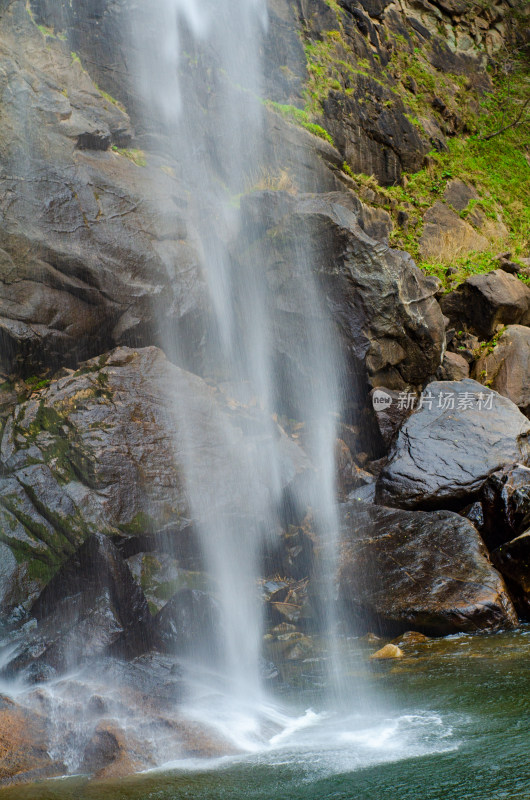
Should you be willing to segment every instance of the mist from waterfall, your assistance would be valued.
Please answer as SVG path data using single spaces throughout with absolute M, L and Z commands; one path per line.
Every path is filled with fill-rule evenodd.
M 231 466 L 229 476 L 214 463 L 205 463 L 198 443 L 187 441 L 186 483 L 193 520 L 197 520 L 205 564 L 220 606 L 219 657 L 215 670 L 234 709 L 257 707 L 265 701 L 259 667 L 263 627 L 257 582 L 262 549 L 277 536 L 282 524 L 281 459 L 275 414 L 279 404 L 294 410 L 307 426 L 305 441 L 317 470 L 300 495 L 289 499 L 300 508 L 311 508 L 313 526 L 324 549 L 322 560 L 332 570 L 337 534 L 334 468 L 335 425 L 339 407 L 339 361 L 313 272 L 311 248 L 301 235 L 296 243 L 296 272 L 304 292 L 293 301 L 298 304 L 298 323 L 287 335 L 314 378 L 311 383 L 278 369 L 275 358 L 278 330 L 266 303 L 270 288 L 263 245 L 255 246 L 243 269 L 234 254 L 243 219 L 239 206 L 241 196 L 249 193 L 264 171 L 264 114 L 260 52 L 267 23 L 265 0 L 157 0 L 136 25 L 135 45 L 144 124 L 152 136 L 160 134 L 188 194 L 187 231 L 199 253 L 212 308 L 204 357 L 204 375 L 228 387 L 227 391 L 241 402 L 261 409 L 269 429 L 256 432 L 255 445 L 244 450 L 219 419 L 215 434 Z M 320 576 L 324 611 L 323 628 L 334 629 L 331 575 Z M 224 495 L 239 486 L 239 506 L 245 512 L 236 516 L 224 511 Z M 160 343 L 165 351 L 178 362 L 186 345 L 177 335 Z M 190 436 L 186 426 L 187 408 L 180 407 L 179 438 Z M 246 234 L 254 223 L 245 218 Z M 254 722 L 250 717 L 248 732 L 252 733 Z

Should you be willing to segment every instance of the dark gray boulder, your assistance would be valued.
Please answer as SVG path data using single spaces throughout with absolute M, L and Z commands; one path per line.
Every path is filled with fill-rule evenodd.
M 524 465 L 518 464 L 493 473 L 486 481 L 481 492 L 481 501 L 484 517 L 481 533 L 490 550 L 515 538 L 530 528 L 530 469 Z
M 516 607 L 521 617 L 526 621 L 530 620 L 530 529 L 494 550 L 492 554 L 492 561 L 504 577 L 511 592 Z
M 9 567 L 9 580 L 2 584 L 1 606 L 30 605 L 64 561 L 90 536 L 101 531 L 122 545 L 125 557 L 158 548 L 192 562 L 197 558 L 195 525 L 223 514 L 239 515 L 242 521 L 251 509 L 259 523 L 259 509 L 266 508 L 273 485 L 285 490 L 309 472 L 310 464 L 302 450 L 267 415 L 254 407 L 246 407 L 197 377 L 171 364 L 158 348 L 120 348 L 63 375 L 16 408 L 4 427 L 0 448 L 0 526 L 2 542 L 10 548 L 18 565 Z M 202 503 L 196 495 L 192 509 L 183 469 L 191 463 L 200 474 L 197 485 L 202 486 Z M 273 478 L 270 454 L 273 446 L 280 452 L 279 474 Z M 259 472 L 249 479 L 247 463 L 259 453 Z
M 378 479 L 377 498 L 382 504 L 407 508 L 433 508 L 445 506 L 449 503 L 457 507 L 478 493 L 490 474 L 501 468 L 518 462 L 525 463 L 530 459 L 530 424 L 511 401 L 470 379 L 460 381 L 431 383 L 425 389 L 423 407 L 419 408 L 405 422 L 390 453 L 389 460 Z
M 426 512 L 410 512 L 352 502 L 342 508 L 342 541 L 340 547 L 338 580 L 340 597 L 346 611 L 348 621 L 355 629 L 393 633 L 415 630 L 434 635 L 511 628 L 517 623 L 517 618 L 501 577 L 491 564 L 481 538 L 473 525 L 458 514 L 446 511 Z
M 490 339 L 496 331 L 497 326 L 516 324 L 526 325 L 530 323 L 530 288 L 515 276 L 498 269 L 489 273 L 472 275 L 454 291 L 444 296 L 441 302 L 443 312 L 458 329 L 464 325 L 473 333 L 484 339 Z
M 148 649 L 153 640 L 151 615 L 143 593 L 135 582 L 125 561 L 109 539 L 101 534 L 93 534 L 59 570 L 48 584 L 32 607 L 31 614 L 38 622 L 36 630 L 25 639 L 21 651 L 12 659 L 4 670 L 4 675 L 13 676 L 21 674 L 30 679 L 36 680 L 73 669 L 112 650 L 125 654 L 135 655 Z
M 253 193 L 244 199 L 242 206 L 249 232 L 262 231 L 269 286 L 275 290 L 269 298 L 272 317 L 276 320 L 278 359 L 290 362 L 284 369 L 304 375 L 308 367 L 297 361 L 291 343 L 301 309 L 297 297 L 304 294 L 303 277 L 296 269 L 295 250 L 302 245 L 311 258 L 322 291 L 325 307 L 330 310 L 342 344 L 342 353 L 352 378 L 361 388 L 382 386 L 398 390 L 413 385 L 421 385 L 433 375 L 440 364 L 445 334 L 443 317 L 435 295 L 438 288 L 437 280 L 424 275 L 407 254 L 394 250 L 369 238 L 360 227 L 355 204 L 343 193 L 291 196 L 281 192 Z M 247 251 L 241 255 L 242 261 L 252 258 L 257 243 L 248 243 Z M 315 309 L 317 325 L 319 311 Z
M 219 607 L 212 597 L 205 592 L 192 589 L 184 589 L 172 597 L 154 619 L 154 634 L 156 646 L 163 652 L 167 652 L 171 654 L 187 654 L 200 655 L 204 658 L 214 659 L 218 653 L 221 642 L 221 637 L 219 625 L 221 616 Z
M 411 395 L 411 402 L 401 402 L 401 393 L 397 391 L 387 389 L 382 387 L 374 390 L 370 393 L 375 416 L 382 439 L 387 448 L 391 445 L 401 426 L 412 411 L 415 400 L 414 395 Z

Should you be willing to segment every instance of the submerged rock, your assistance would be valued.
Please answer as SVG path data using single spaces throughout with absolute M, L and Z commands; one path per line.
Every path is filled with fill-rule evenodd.
M 389 460 L 378 479 L 377 496 L 382 504 L 410 508 L 421 507 L 425 508 L 440 507 L 448 503 L 460 502 L 462 506 L 465 500 L 477 494 L 491 473 L 505 466 L 527 461 L 530 457 L 530 424 L 511 401 L 472 380 L 468 379 L 456 382 L 433 382 L 426 387 L 422 405 L 405 422 L 390 453 Z
M 381 660 L 398 658 L 402 658 L 404 655 L 403 651 L 397 646 L 394 644 L 387 644 L 375 653 L 370 656 L 371 659 Z
M 423 634 L 416 631 L 407 631 L 399 637 L 392 643 L 400 647 L 405 647 L 405 648 L 424 643 L 429 641 L 429 637 Z
M 470 522 L 457 514 L 448 511 L 426 512 L 411 512 L 352 502 L 343 507 L 342 535 L 338 579 L 340 596 L 348 612 L 348 621 L 357 629 L 393 633 L 415 630 L 430 635 L 443 635 L 464 631 L 496 630 L 513 627 L 517 622 L 517 617 L 501 577 L 489 561 L 485 547 L 477 531 Z

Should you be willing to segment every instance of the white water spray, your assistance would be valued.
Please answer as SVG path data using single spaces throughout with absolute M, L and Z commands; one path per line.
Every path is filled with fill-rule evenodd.
M 163 133 L 164 147 L 177 167 L 189 198 L 187 220 L 191 237 L 201 256 L 201 267 L 209 292 L 214 321 L 205 354 L 206 373 L 233 386 L 245 385 L 269 421 L 253 448 L 243 449 L 219 420 L 216 438 L 232 473 L 228 479 L 214 464 L 205 465 L 192 441 L 185 449 L 193 455 L 185 466 L 185 477 L 192 514 L 198 520 L 205 561 L 221 606 L 221 641 L 223 682 L 235 708 L 264 705 L 259 669 L 262 625 L 256 586 L 262 542 L 278 532 L 281 501 L 281 456 L 274 414 L 279 396 L 307 422 L 309 449 L 319 474 L 298 501 L 311 508 L 315 527 L 327 551 L 325 562 L 332 565 L 337 531 L 334 477 L 335 422 L 338 409 L 338 361 L 312 270 L 312 253 L 301 237 L 295 244 L 296 262 L 291 268 L 304 292 L 293 301 L 298 305 L 297 328 L 288 333 L 314 379 L 310 385 L 293 375 L 280 374 L 275 361 L 278 333 L 268 305 L 267 259 L 262 245 L 257 246 L 244 270 L 236 262 L 232 249 L 241 225 L 238 199 L 248 191 L 264 166 L 264 143 L 260 51 L 266 20 L 265 0 L 158 0 L 137 26 L 135 48 L 139 55 L 139 82 L 146 128 Z M 246 503 L 242 517 L 216 513 L 222 498 L 234 484 L 236 474 Z M 175 340 L 161 342 L 166 352 L 178 360 L 183 343 Z M 186 408 L 179 408 L 181 422 L 179 436 L 186 435 Z M 328 610 L 324 623 L 332 628 L 334 612 Z

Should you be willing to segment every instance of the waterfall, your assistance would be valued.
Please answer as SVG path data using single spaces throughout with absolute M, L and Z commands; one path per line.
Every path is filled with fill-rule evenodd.
M 279 477 L 282 469 L 275 414 L 284 407 L 306 423 L 306 446 L 317 469 L 315 476 L 291 502 L 301 508 L 311 508 L 314 528 L 325 551 L 321 562 L 333 565 L 337 532 L 334 471 L 335 422 L 339 409 L 339 361 L 314 273 L 313 256 L 308 238 L 300 234 L 294 246 L 295 262 L 290 267 L 304 291 L 289 300 L 298 306 L 297 324 L 284 320 L 283 338 L 289 339 L 312 377 L 309 382 L 278 366 L 278 324 L 270 310 L 271 283 L 267 273 L 265 244 L 248 228 L 259 227 L 261 221 L 245 217 L 238 206 L 267 168 L 265 161 L 263 96 L 260 52 L 267 21 L 265 0 L 158 0 L 139 13 L 133 34 L 143 134 L 178 166 L 178 177 L 188 193 L 187 223 L 189 236 L 200 253 L 201 265 L 211 304 L 202 368 L 204 375 L 229 386 L 229 391 L 243 393 L 263 411 L 269 428 L 257 437 L 258 445 L 244 452 L 219 420 L 215 436 L 231 466 L 231 475 L 221 474 L 215 464 L 202 464 L 200 449 L 188 441 L 185 479 L 193 517 L 197 519 L 205 561 L 220 607 L 221 678 L 232 702 L 258 706 L 264 700 L 259 662 L 263 628 L 257 588 L 260 552 L 281 525 L 282 498 Z M 223 494 L 232 490 L 235 475 L 244 501 L 244 514 L 237 516 L 219 512 Z M 321 579 L 325 628 L 333 629 L 334 615 L 329 572 Z M 160 344 L 177 363 L 187 349 L 181 335 L 171 335 Z M 243 265 L 237 257 L 237 239 L 243 234 L 259 242 Z M 186 408 L 179 408 L 181 436 L 186 435 Z

